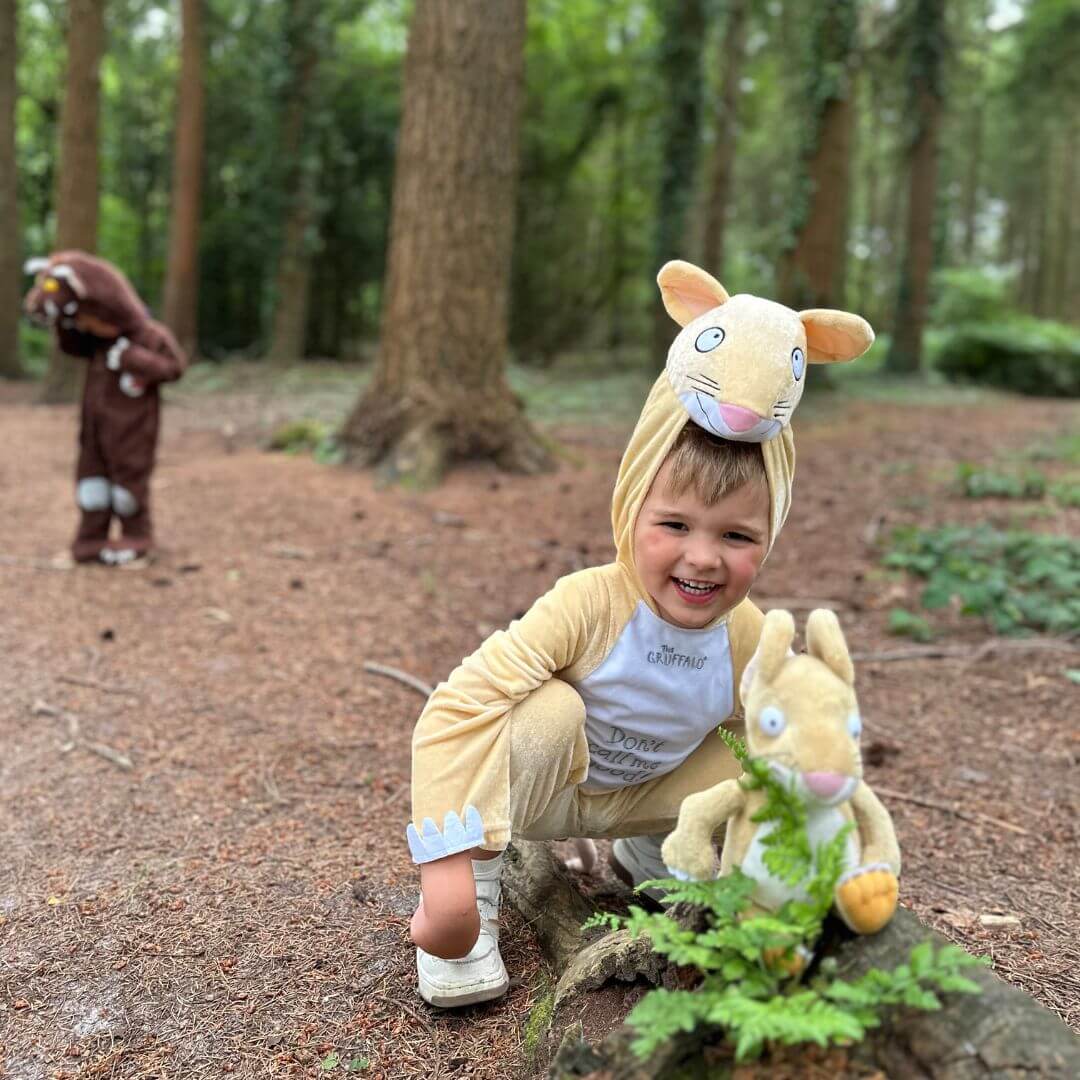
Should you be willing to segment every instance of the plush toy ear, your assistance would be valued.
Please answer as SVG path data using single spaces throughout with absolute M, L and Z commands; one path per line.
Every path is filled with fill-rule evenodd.
M 51 268 L 51 276 L 57 279 L 66 281 L 72 290 L 79 299 L 85 299 L 86 295 L 86 288 L 78 274 L 69 266 L 65 264 L 59 264 Z
M 813 610 L 808 617 L 806 629 L 807 650 L 809 654 L 821 660 L 844 682 L 850 686 L 854 686 L 854 671 L 844 636 L 836 614 L 831 610 L 822 608 Z
M 774 679 L 788 656 L 795 631 L 793 616 L 786 610 L 776 609 L 768 613 L 765 617 L 758 646 L 743 674 L 740 684 L 740 695 L 745 705 L 746 696 L 754 680 L 760 677 L 766 684 Z
M 662 267 L 657 277 L 665 309 L 680 326 L 685 326 L 699 316 L 727 302 L 730 297 L 722 285 L 707 272 L 685 261 L 675 260 L 667 263 Z
M 829 309 L 812 309 L 800 312 L 799 317 L 804 324 L 807 340 L 807 361 L 811 363 L 829 363 L 853 360 L 866 352 L 874 341 L 875 334 L 867 321 L 851 313 Z

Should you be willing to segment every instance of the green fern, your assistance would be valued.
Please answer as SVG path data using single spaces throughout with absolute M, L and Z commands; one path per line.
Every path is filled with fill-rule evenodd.
M 783 961 L 812 946 L 833 903 L 835 887 L 843 870 L 848 827 L 826 844 L 812 851 L 807 834 L 805 809 L 762 760 L 751 759 L 742 741 L 722 728 L 720 734 L 744 768 L 743 787 L 765 792 L 765 802 L 754 821 L 775 821 L 764 860 L 771 873 L 800 888 L 807 899 L 789 901 L 774 913 L 747 913 L 756 883 L 737 869 L 711 882 L 688 882 L 666 879 L 643 883 L 638 889 L 662 887 L 665 904 L 689 903 L 705 910 L 707 925 L 701 932 L 686 929 L 665 913 L 649 913 L 634 905 L 626 916 L 600 914 L 585 925 L 628 930 L 632 937 L 648 936 L 652 948 L 676 965 L 696 967 L 705 977 L 695 991 L 654 989 L 639 1002 L 626 1019 L 636 1033 L 633 1049 L 642 1059 L 675 1034 L 706 1026 L 723 1029 L 734 1042 L 737 1061 L 759 1056 L 766 1043 L 825 1045 L 862 1040 L 867 1030 L 879 1024 L 882 1010 L 897 1005 L 933 1010 L 942 1007 L 936 992 L 981 993 L 978 984 L 960 975 L 960 970 L 984 962 L 949 944 L 935 951 L 930 940 L 914 947 L 907 963 L 890 972 L 873 969 L 851 983 L 834 978 L 835 962 L 823 961 L 819 975 L 808 986 L 786 976 Z

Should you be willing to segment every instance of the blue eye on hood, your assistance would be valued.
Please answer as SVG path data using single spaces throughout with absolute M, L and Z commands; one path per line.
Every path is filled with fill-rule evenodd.
M 805 370 L 805 355 L 802 349 L 796 347 L 792 352 L 792 367 L 794 377 L 797 381 L 801 379 Z
M 714 327 L 702 331 L 698 336 L 695 342 L 695 346 L 696 350 L 702 353 L 711 351 L 720 345 L 724 340 L 726 335 L 724 330 L 718 327 Z

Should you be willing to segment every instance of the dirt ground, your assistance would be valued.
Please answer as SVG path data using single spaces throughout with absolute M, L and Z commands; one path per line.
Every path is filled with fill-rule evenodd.
M 608 497 L 627 427 L 583 423 L 551 428 L 569 452 L 559 472 L 536 479 L 503 476 L 486 467 L 463 468 L 430 495 L 377 490 L 370 475 L 262 450 L 268 425 L 305 410 L 300 397 L 268 406 L 249 392 L 175 396 L 154 487 L 161 555 L 144 569 L 71 568 L 56 560 L 73 531 L 74 410 L 30 406 L 30 386 L 0 386 L 0 422 L 8 449 L 0 468 L 0 1077 L 15 1079 L 358 1075 L 382 1080 L 526 1077 L 522 1027 L 545 982 L 534 940 L 513 911 L 504 917 L 504 954 L 515 983 L 505 1001 L 449 1015 L 430 1010 L 416 997 L 408 924 L 418 883 L 403 837 L 409 811 L 409 737 L 423 699 L 404 684 L 363 671 L 365 660 L 388 664 L 433 682 L 564 573 L 612 557 Z M 901 901 L 1080 1029 L 1080 703 L 1064 669 L 1080 667 L 1076 648 L 976 651 L 990 634 L 978 621 L 951 616 L 947 643 L 972 646 L 964 657 L 857 662 L 868 776 L 893 813 L 905 859 Z M 880 573 L 878 543 L 899 523 L 1010 519 L 1014 504 L 954 500 L 947 483 L 955 460 L 986 460 L 1077 424 L 1076 408 L 1053 402 L 996 398 L 972 404 L 838 402 L 805 410 L 797 429 L 800 463 L 792 516 L 753 593 L 761 606 L 794 606 L 800 624 L 817 600 L 835 606 L 856 654 L 911 647 L 885 630 L 890 607 L 916 607 L 918 586 Z M 1080 535 L 1080 509 L 1032 519 L 1031 527 Z M 1017 925 L 987 929 L 980 915 L 1015 915 Z

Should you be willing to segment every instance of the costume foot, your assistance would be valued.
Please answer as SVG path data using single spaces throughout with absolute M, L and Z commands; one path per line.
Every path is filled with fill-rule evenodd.
M 844 922 L 855 932 L 861 934 L 874 934 L 888 923 L 896 909 L 898 894 L 898 881 L 889 868 L 883 864 L 873 864 L 850 871 L 841 878 L 837 886 L 835 896 L 836 906 Z
M 72 544 L 71 551 L 72 557 L 76 563 L 85 563 L 101 561 L 100 556 L 106 545 L 106 541 L 98 539 L 92 540 L 77 540 Z
M 99 560 L 107 565 L 120 566 L 130 563 L 147 555 L 151 549 L 152 541 L 148 539 L 121 538 L 117 540 L 110 541 L 100 550 Z
M 458 959 L 445 960 L 418 948 L 416 952 L 419 994 L 426 1002 L 438 1008 L 454 1008 L 492 1000 L 505 994 L 509 987 L 509 978 L 498 947 L 498 919 L 501 894 L 500 878 L 503 861 L 503 855 L 487 860 L 472 860 L 481 928 L 477 941 L 467 955 Z

